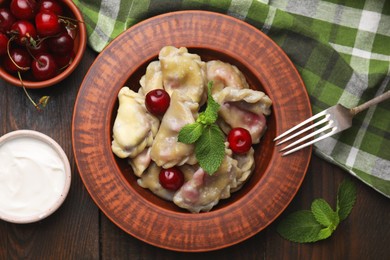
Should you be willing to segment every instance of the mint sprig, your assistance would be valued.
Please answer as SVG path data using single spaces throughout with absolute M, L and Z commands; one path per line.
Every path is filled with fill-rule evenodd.
M 220 166 L 224 158 L 225 152 L 225 143 L 224 145 L 225 138 L 223 133 L 217 124 L 215 123 L 218 117 L 218 112 L 220 105 L 212 98 L 211 91 L 213 85 L 212 81 L 208 83 L 208 97 L 207 106 L 204 112 L 201 112 L 195 122 L 184 126 L 180 131 L 178 137 L 178 141 L 183 143 L 195 145 L 195 155 L 202 169 L 210 175 L 214 174 Z
M 292 213 L 282 220 L 277 227 L 278 233 L 284 238 L 294 242 L 305 243 L 314 242 L 325 239 L 331 236 L 341 221 L 346 219 L 350 213 L 356 200 L 356 188 L 352 182 L 348 180 L 343 182 L 339 187 L 338 191 L 336 212 L 334 211 L 328 203 L 323 199 L 317 199 L 312 202 L 311 206 L 311 210 L 303 210 Z

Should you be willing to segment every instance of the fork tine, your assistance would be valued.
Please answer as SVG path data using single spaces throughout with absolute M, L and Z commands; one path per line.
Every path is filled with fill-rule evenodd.
M 327 115 L 325 115 L 325 118 L 317 122 L 316 123 L 309 126 L 296 133 L 291 135 L 277 143 L 276 146 L 277 146 L 286 142 L 308 131 L 313 128 L 326 122 L 327 122 L 329 116 Z
M 325 110 L 307 119 L 295 126 L 281 134 L 274 139 L 274 141 L 276 141 L 285 136 L 305 125 L 322 116 L 323 116 L 328 112 Z
M 335 128 L 332 123 L 333 122 L 328 122 L 330 123 L 321 128 L 315 131 L 310 134 L 305 136 L 298 140 L 292 143 L 280 150 L 280 151 L 284 151 L 292 147 L 297 145 L 297 144 L 301 143 L 306 140 L 314 136 L 315 136 L 320 133 L 332 128 Z M 332 132 L 336 129 L 332 129 L 331 134 Z
M 334 133 L 336 129 L 334 128 L 333 127 L 332 131 L 317 138 L 301 145 L 286 152 L 282 154 L 282 156 L 286 156 L 287 155 L 295 152 L 299 150 L 317 142 L 330 136 Z

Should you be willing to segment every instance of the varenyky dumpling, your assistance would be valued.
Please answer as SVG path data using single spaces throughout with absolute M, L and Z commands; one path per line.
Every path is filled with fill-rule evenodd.
M 219 124 L 223 131 L 227 133 L 233 128 L 238 127 L 242 127 L 248 130 L 251 135 L 253 143 L 258 143 L 266 128 L 266 120 L 265 115 L 270 115 L 270 107 L 272 103 L 268 96 L 263 92 L 250 89 L 240 89 L 233 87 L 226 87 L 212 95 L 213 97 L 221 106 L 219 112 L 220 119 Z
M 116 118 L 113 127 L 113 132 L 112 151 L 120 158 L 135 157 L 147 147 L 152 145 L 154 135 L 156 134 L 159 127 L 159 120 L 147 112 L 144 103 L 144 97 L 128 88 L 129 87 L 123 87 L 119 92 L 118 97 L 119 101 L 119 105 Z
M 152 145 L 151 154 L 152 159 L 159 167 L 168 168 L 177 165 L 181 165 L 185 163 L 194 164 L 197 162 L 194 154 L 194 145 L 178 142 L 178 135 L 181 128 L 187 124 L 195 122 L 195 118 L 197 117 L 198 103 L 191 101 L 179 91 L 173 91 L 172 93 L 170 106 L 164 115 L 160 127 Z
M 156 89 L 163 89 L 163 84 L 161 66 L 159 61 L 153 61 L 147 66 L 145 75 L 141 77 L 140 82 L 141 87 L 138 92 L 142 95 L 146 95 L 149 91 Z
M 221 165 L 217 172 L 210 176 L 202 168 L 198 168 L 194 173 L 192 179 L 184 183 L 184 184 L 175 194 L 173 198 L 173 202 L 180 207 L 188 210 L 192 212 L 197 213 L 201 211 L 206 212 L 210 210 L 222 199 L 230 198 L 231 189 L 237 187 L 236 177 L 241 174 L 240 170 L 237 166 L 238 162 L 231 157 L 231 152 L 227 152 Z
M 162 187 L 159 181 L 159 173 L 163 169 L 152 162 L 145 172 L 140 177 L 137 182 L 141 187 L 150 189 L 153 193 L 162 198 L 167 200 L 172 201 L 174 196 L 176 192 L 168 190 Z M 185 182 L 186 181 L 189 181 L 193 176 L 195 169 L 199 169 L 199 166 L 186 164 L 178 168 L 183 172 Z
M 237 161 L 237 167 L 241 170 L 237 172 L 235 183 L 235 187 L 231 187 L 231 192 L 234 192 L 240 189 L 243 185 L 248 179 L 252 173 L 254 169 L 255 165 L 254 158 L 254 150 L 252 147 L 247 153 L 243 154 L 235 154 L 231 156 Z
M 201 60 L 199 55 L 188 53 L 188 49 L 183 47 L 179 48 L 176 48 L 172 46 L 167 46 L 162 48 L 159 54 L 159 58 L 161 65 L 162 78 L 164 89 L 171 95 L 175 90 L 186 96 L 194 102 L 198 103 L 202 103 L 206 97 L 207 94 L 205 90 L 206 84 L 206 80 L 205 76 L 206 72 L 206 64 Z
M 218 60 L 213 60 L 208 62 L 207 63 L 207 81 L 213 81 L 213 85 L 212 94 L 216 93 L 223 89 L 224 87 L 229 86 L 235 87 L 240 89 L 249 88 L 249 86 L 244 76 L 241 71 L 239 71 L 237 67 L 228 63 L 223 62 Z
M 151 159 L 150 153 L 151 151 L 151 146 L 147 147 L 141 152 L 134 157 L 132 158 L 128 158 L 128 162 L 132 168 L 135 175 L 139 177 L 140 177 L 149 166 L 152 160 Z
M 160 197 L 164 199 L 172 201 L 173 197 L 175 193 L 176 192 L 168 190 L 164 188 L 163 188 L 159 182 L 159 175 L 161 168 L 156 165 L 155 163 L 151 163 L 150 165 L 144 173 L 137 181 L 137 182 L 141 187 L 146 188 L 150 190 L 155 194 Z

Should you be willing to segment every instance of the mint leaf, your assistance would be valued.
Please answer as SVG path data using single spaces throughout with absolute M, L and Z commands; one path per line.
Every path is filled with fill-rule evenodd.
M 283 221 L 278 224 L 277 228 L 277 232 L 284 238 L 294 242 L 304 243 L 313 242 L 320 240 L 320 233 L 323 228 L 321 224 L 317 222 L 314 216 L 311 211 L 307 210 L 301 210 L 303 211 L 298 211 L 291 214 L 286 217 Z
M 317 221 L 322 225 L 326 227 L 330 227 L 332 232 L 338 226 L 339 222 L 339 218 L 337 212 L 333 211 L 333 210 L 329 204 L 323 199 L 317 199 L 313 201 L 311 205 L 311 209 L 312 213 Z
M 225 146 L 224 142 L 225 138 L 224 135 L 220 129 L 216 124 L 212 124 L 205 127 L 199 139 L 195 143 L 195 154 L 200 166 L 209 174 L 211 175 L 217 171 L 221 164 L 224 158 L 225 154 Z
M 203 114 L 202 112 L 198 118 L 203 124 L 211 124 L 215 122 L 217 120 L 218 116 L 218 111 L 220 107 L 220 105 L 213 99 L 211 90 L 213 85 L 213 83 L 211 80 L 208 84 L 208 98 L 206 110 L 205 110 Z
M 201 136 L 204 129 L 204 125 L 197 122 L 194 123 L 185 125 L 180 131 L 178 137 L 178 141 L 183 143 L 190 144 L 191 144 L 198 140 L 199 137 Z
M 337 197 L 337 212 L 340 220 L 343 220 L 347 218 L 351 211 L 356 200 L 356 192 L 357 194 L 356 188 L 352 181 L 348 180 L 346 180 L 340 184 Z
M 321 229 L 318 235 L 318 240 L 322 240 L 327 238 L 330 237 L 334 230 L 333 231 L 330 227 L 326 227 L 326 228 Z

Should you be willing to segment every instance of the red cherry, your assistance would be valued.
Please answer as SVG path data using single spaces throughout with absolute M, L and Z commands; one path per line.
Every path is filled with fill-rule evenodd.
M 58 16 L 53 12 L 49 11 L 42 11 L 44 12 L 39 12 L 35 17 L 35 22 L 38 34 L 43 37 L 48 36 L 53 36 L 61 32 L 62 28 L 61 24 L 60 24 Z
M 7 53 L 7 48 L 8 40 L 9 40 L 7 36 L 8 35 L 4 35 L 6 34 L 0 32 L 0 56 L 1 56 Z
M 145 98 L 145 105 L 148 111 L 152 114 L 157 116 L 161 116 L 164 115 L 170 104 L 170 97 L 168 93 L 163 89 L 154 89 L 147 93 L 146 97 Z
M 38 80 L 46 80 L 51 78 L 55 76 L 57 72 L 58 67 L 53 56 L 52 55 L 43 53 L 44 54 L 39 54 L 33 61 L 31 66 L 34 78 Z
M 5 56 L 4 63 L 3 65 L 5 69 L 11 73 L 15 73 L 18 71 L 23 71 L 28 70 L 31 66 L 31 57 L 27 51 L 25 49 L 21 48 L 15 48 L 10 50 L 9 55 Z
M 7 32 L 11 27 L 13 23 L 14 23 L 16 19 L 8 8 L 1 8 L 0 11 L 0 32 L 7 33 Z
M 34 0 L 12 0 L 10 5 L 10 9 L 14 16 L 19 19 L 24 19 L 26 20 L 33 19 L 36 13 L 37 7 L 36 1 Z
M 16 36 L 16 40 L 14 41 L 20 45 L 28 45 L 37 37 L 35 28 L 33 24 L 28 21 L 24 20 L 18 20 L 11 26 L 11 30 Z
M 9 6 L 10 0 L 0 0 L 0 6 Z
M 248 152 L 250 150 L 252 143 L 251 135 L 250 135 L 249 131 L 243 128 L 239 127 L 231 129 L 231 130 L 228 135 L 228 140 L 230 149 L 234 152 L 240 154 Z
M 63 69 L 69 66 L 72 62 L 75 56 L 75 54 L 73 51 L 67 54 L 53 54 L 55 60 L 59 68 L 59 69 Z
M 52 0 L 44 0 L 39 3 L 38 8 L 39 11 L 50 11 L 58 15 L 62 15 L 63 11 L 63 9 L 59 2 Z
M 74 41 L 69 34 L 65 31 L 66 32 L 62 32 L 59 36 L 55 37 L 49 39 L 49 47 L 51 51 L 51 52 L 61 54 L 66 54 L 70 53 L 73 49 L 74 45 Z
M 27 45 L 28 50 L 32 56 L 36 57 L 38 55 L 43 53 L 47 53 L 49 49 L 47 40 L 42 40 L 44 41 L 38 41 L 36 45 Z
M 175 191 L 177 190 L 183 185 L 184 181 L 184 176 L 182 172 L 177 168 L 175 167 L 171 167 L 173 168 L 166 169 L 162 169 L 159 174 L 159 181 L 162 187 L 166 189 Z

